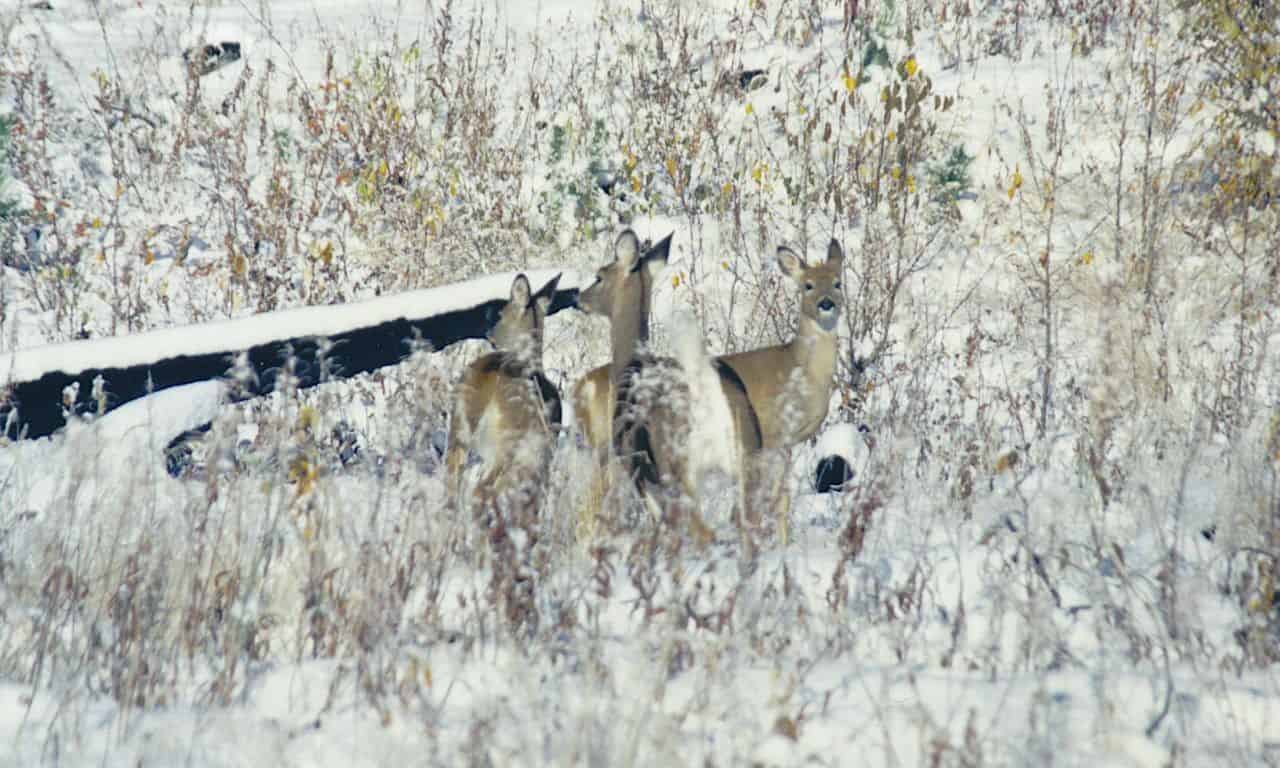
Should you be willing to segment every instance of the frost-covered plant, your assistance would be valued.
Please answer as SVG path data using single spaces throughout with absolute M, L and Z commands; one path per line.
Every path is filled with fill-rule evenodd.
M 594 240 L 597 235 L 611 231 L 613 226 L 627 223 L 633 215 L 629 198 L 637 191 L 624 174 L 635 166 L 632 156 L 625 159 L 620 164 L 611 159 L 608 131 L 604 119 L 593 118 L 588 129 L 579 132 L 572 119 L 550 125 L 546 185 L 539 195 L 538 208 L 542 221 L 537 237 L 554 241 L 562 227 L 570 225 L 575 239 Z
M 8 187 L 12 181 L 10 155 L 12 148 L 12 131 L 16 120 L 11 115 L 0 115 L 0 224 L 8 225 L 10 221 L 20 210 L 18 201 L 14 199 Z
M 935 195 L 945 200 L 956 200 L 972 195 L 970 170 L 974 157 L 967 153 L 963 145 L 955 144 L 944 159 L 939 162 L 932 163 L 927 167 L 931 186 L 936 190 Z

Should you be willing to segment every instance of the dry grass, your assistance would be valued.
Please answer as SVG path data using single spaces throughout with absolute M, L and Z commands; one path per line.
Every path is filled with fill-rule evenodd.
M 73 703 L 84 692 L 116 702 L 120 720 L 182 704 L 232 708 L 272 666 L 322 658 L 336 664 L 324 713 L 347 700 L 384 722 L 409 717 L 439 740 L 448 696 L 430 671 L 442 648 L 482 662 L 501 650 L 594 690 L 618 717 L 593 744 L 554 740 L 575 761 L 660 762 L 662 728 L 696 742 L 697 717 L 733 719 L 734 671 L 770 669 L 791 687 L 768 702 L 777 735 L 793 742 L 828 721 L 820 662 L 872 663 L 1001 679 L 1123 664 L 1175 692 L 1170 666 L 1247 673 L 1275 665 L 1280 634 L 1275 331 L 1280 247 L 1275 165 L 1245 100 L 1215 79 L 1223 49 L 1185 30 L 1181 11 L 1083 3 L 863 3 L 850 27 L 812 24 L 811 3 L 751 4 L 727 22 L 678 3 L 648 3 L 649 23 L 609 6 L 571 63 L 545 38 L 518 70 L 515 46 L 484 7 L 432 6 L 418 38 L 392 36 L 367 49 L 324 39 L 324 77 L 310 81 L 278 46 L 252 56 L 215 94 L 206 81 L 139 77 L 165 54 L 144 48 L 117 60 L 79 99 L 53 93 L 45 59 L 17 45 L 2 73 L 16 122 L 7 162 L 32 195 L 13 226 L 42 233 L 36 251 L 7 236 L 0 331 L 13 333 L 15 303 L 36 308 L 43 341 L 100 336 L 307 304 L 325 304 L 547 263 L 593 266 L 615 227 L 647 216 L 677 227 L 682 257 L 663 295 L 696 308 L 714 349 L 745 349 L 789 334 L 791 290 L 768 263 L 779 240 L 812 247 L 835 234 L 851 254 L 835 420 L 870 423 L 875 443 L 851 490 L 788 552 L 725 540 L 700 553 L 622 499 L 609 504 L 589 542 L 574 533 L 587 461 L 565 436 L 544 501 L 483 530 L 446 510 L 432 450 L 462 351 L 420 355 L 399 368 L 226 411 L 210 430 L 204 479 L 171 484 L 142 458 L 121 469 L 86 430 L 78 448 L 40 447 L 0 463 L 0 675 Z M 1052 729 L 1033 722 L 1012 735 L 971 712 L 921 738 L 932 765 L 979 765 L 1019 755 L 1021 735 L 1049 745 Z M 1037 98 L 995 97 L 1001 139 L 966 132 L 975 97 L 948 72 L 982 64 L 1049 68 Z M 595 324 L 560 316 L 548 330 L 548 370 L 564 392 L 602 350 Z M 654 665 L 653 695 L 696 679 L 684 714 L 639 722 L 621 705 L 635 694 L 617 660 L 633 652 Z M 538 743 L 539 726 L 512 727 L 510 713 L 472 710 L 479 762 Z M 959 201 L 929 186 L 929 165 L 961 144 L 986 168 Z M 362 460 L 344 468 L 328 437 L 341 422 L 358 425 Z M 760 46 L 775 46 L 764 84 L 734 85 Z M 71 706 L 47 725 L 46 742 L 71 736 L 79 724 Z M 79 171 L 58 160 L 74 145 L 92 146 Z M 930 71 L 915 50 L 928 41 L 946 69 Z M 1216 594 L 1212 620 L 1196 609 Z

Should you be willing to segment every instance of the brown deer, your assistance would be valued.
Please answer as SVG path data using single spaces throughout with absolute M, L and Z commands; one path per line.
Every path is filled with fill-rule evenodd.
M 596 454 L 598 468 L 608 466 L 610 450 L 643 495 L 673 523 L 687 524 L 696 537 L 704 541 L 710 533 L 688 503 L 696 499 L 702 472 L 717 464 L 739 480 L 740 488 L 747 478 L 742 459 L 760 449 L 760 426 L 752 410 L 744 384 L 733 371 L 700 355 L 700 339 L 685 341 L 680 362 L 652 355 L 647 348 L 652 287 L 657 275 L 667 264 L 671 236 L 664 239 L 642 256 L 636 234 L 627 229 L 615 241 L 613 260 L 598 270 L 596 280 L 579 294 L 578 305 L 586 312 L 610 318 L 612 363 L 587 374 L 573 390 L 578 421 Z M 724 414 L 727 422 L 719 451 L 708 445 L 690 445 L 695 415 L 710 409 Z
M 543 328 L 547 310 L 554 299 L 559 274 L 533 295 L 527 277 L 521 273 L 513 280 L 509 299 L 501 308 L 489 337 L 496 349 L 472 362 L 464 372 L 455 393 L 446 466 L 449 487 L 457 504 L 487 509 L 500 501 L 528 506 L 535 504 L 544 477 L 556 431 L 560 425 L 562 405 L 559 392 L 542 371 Z M 463 504 L 463 470 L 469 454 L 475 452 L 486 469 L 468 505 Z
M 807 266 L 803 258 L 787 247 L 779 247 L 778 264 L 801 290 L 797 334 L 787 343 L 719 357 L 742 378 L 760 421 L 764 449 L 787 447 L 810 439 L 825 420 L 833 387 L 838 355 L 837 323 L 844 303 L 841 279 L 844 255 L 839 242 L 833 239 L 828 246 L 826 261 L 814 266 Z
M 838 356 L 838 321 L 844 302 L 841 277 L 845 255 L 838 241 L 831 239 L 825 261 L 813 266 L 807 265 L 802 257 L 784 246 L 778 249 L 778 261 L 782 271 L 794 281 L 801 291 L 796 334 L 790 341 L 783 344 L 723 356 L 719 359 L 738 374 L 745 386 L 760 423 L 763 449 L 767 451 L 789 447 L 814 437 L 826 417 L 833 388 Z M 790 498 L 783 493 L 781 479 L 786 474 L 766 473 L 778 478 L 772 495 L 782 495 L 779 513 L 779 535 L 784 544 L 787 539 L 787 520 Z
M 831 240 L 825 263 L 808 267 L 803 258 L 785 246 L 778 249 L 779 266 L 801 289 L 797 335 L 787 343 L 719 357 L 712 364 L 735 375 L 744 387 L 761 431 L 761 448 L 765 450 L 789 447 L 812 437 L 825 419 L 833 386 L 837 357 L 837 322 L 844 303 L 841 279 L 844 255 L 838 240 Z M 613 379 L 608 365 L 589 372 L 574 388 L 573 403 L 580 428 L 589 444 L 599 451 L 608 444 L 612 429 Z M 759 468 L 750 468 L 751 474 L 759 474 Z M 786 506 L 781 515 L 785 523 Z M 780 529 L 785 540 L 785 525 Z

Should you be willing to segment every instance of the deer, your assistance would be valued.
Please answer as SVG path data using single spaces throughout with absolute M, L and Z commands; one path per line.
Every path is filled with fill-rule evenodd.
M 628 229 L 615 240 L 613 259 L 597 271 L 595 281 L 579 293 L 578 307 L 585 312 L 610 319 L 611 363 L 586 374 L 574 388 L 575 414 L 596 457 L 597 468 L 607 477 L 612 453 L 644 498 L 670 522 L 686 526 L 700 543 L 710 539 L 710 531 L 687 502 L 696 500 L 702 474 L 716 467 L 738 479 L 742 502 L 747 502 L 745 457 L 760 450 L 761 432 L 744 384 L 733 370 L 713 363 L 703 350 L 700 337 L 682 340 L 680 360 L 652 355 L 647 348 L 652 286 L 669 259 L 670 234 L 642 256 L 638 237 Z M 709 410 L 717 411 L 731 428 L 717 451 L 708 445 L 690 445 L 692 435 L 712 443 L 711 436 L 698 431 L 698 416 Z
M 755 453 L 790 447 L 813 437 L 825 419 L 832 390 L 838 355 L 837 323 L 843 306 L 842 274 L 844 254 L 838 240 L 831 240 L 825 262 L 809 267 L 801 256 L 783 245 L 777 252 L 779 267 L 801 290 L 796 335 L 787 343 L 721 356 L 712 361 L 713 366 L 731 373 L 742 383 L 761 432 L 759 449 Z M 612 427 L 613 379 L 608 365 L 590 371 L 575 385 L 572 404 L 585 440 L 598 451 L 607 446 Z M 786 538 L 786 505 L 780 513 L 782 539 Z M 746 470 L 757 477 L 761 475 L 754 466 Z
M 601 281 L 605 271 L 604 267 L 595 275 L 600 286 L 584 300 L 585 289 L 579 293 L 578 308 L 588 314 L 601 315 L 611 320 L 611 350 L 624 350 L 648 342 L 651 289 L 659 273 L 667 266 L 672 235 L 666 237 L 646 250 L 633 268 L 639 291 L 633 304 L 636 314 L 627 318 L 620 318 L 616 326 L 612 321 L 612 307 L 606 305 L 605 287 Z M 574 415 L 579 429 L 587 445 L 597 456 L 597 463 L 603 468 L 612 442 L 615 401 L 614 364 L 610 362 L 592 369 L 575 383 L 571 396 Z M 624 357 L 631 353 L 623 351 Z
M 826 419 L 838 360 L 838 322 L 844 303 L 842 284 L 844 253 L 839 241 L 831 239 L 824 262 L 811 266 L 796 252 L 785 246 L 778 247 L 777 257 L 780 268 L 800 289 L 796 334 L 787 343 L 721 356 L 719 360 L 737 373 L 743 382 L 760 423 L 763 452 L 784 449 L 811 439 Z M 779 515 L 779 538 L 786 544 L 789 497 L 784 495 Z
M 499 503 L 533 506 L 546 471 L 555 434 L 561 424 L 562 406 L 559 390 L 547 378 L 542 370 L 543 326 L 560 277 L 556 276 L 534 294 L 525 274 L 518 274 L 512 282 L 509 298 L 500 309 L 488 337 L 496 349 L 467 365 L 455 390 L 446 463 L 447 484 L 458 505 L 491 511 Z M 478 455 L 485 470 L 468 505 L 463 502 L 463 471 L 471 452 Z
M 806 441 L 815 435 L 826 417 L 838 359 L 838 322 L 844 302 L 841 278 L 845 253 L 835 238 L 829 244 L 825 261 L 811 267 L 802 257 L 784 245 L 778 249 L 777 258 L 782 271 L 801 289 L 796 335 L 786 343 L 722 356 L 718 359 L 735 371 L 743 380 L 761 424 L 763 449 L 785 448 Z

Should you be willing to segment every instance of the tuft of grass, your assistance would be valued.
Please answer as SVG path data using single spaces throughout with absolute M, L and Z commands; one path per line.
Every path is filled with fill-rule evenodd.
M 973 196 L 970 168 L 974 159 L 973 155 L 968 154 L 963 145 L 955 144 L 943 161 L 930 164 L 927 169 L 928 177 L 936 198 L 953 201 Z
M 20 212 L 19 203 L 6 195 L 6 189 L 12 179 L 9 157 L 12 143 L 12 129 L 16 119 L 11 116 L 3 114 L 0 118 L 0 223 L 8 222 L 13 217 Z

